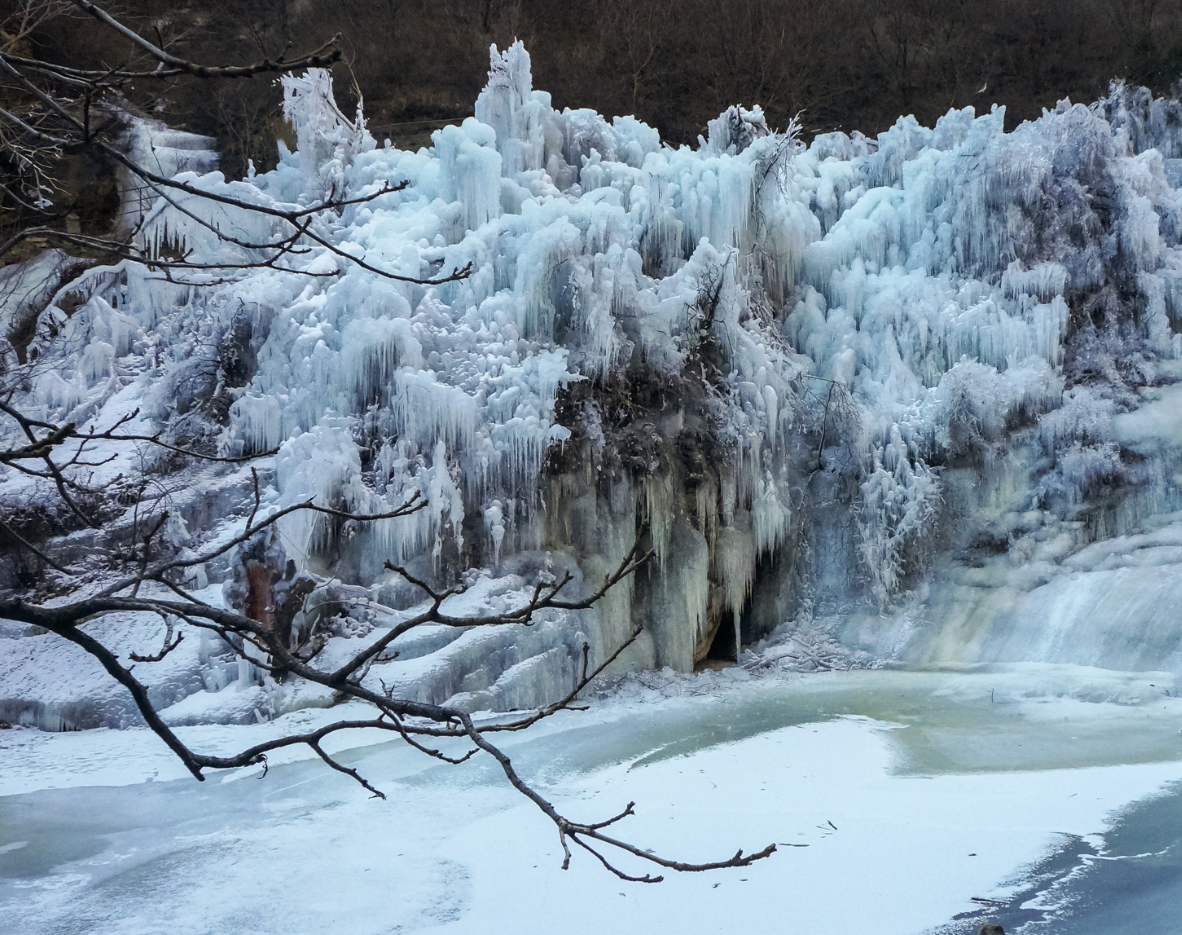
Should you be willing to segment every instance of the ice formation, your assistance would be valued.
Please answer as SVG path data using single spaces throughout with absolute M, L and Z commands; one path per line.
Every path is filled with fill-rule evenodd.
M 619 562 L 640 530 L 658 557 L 594 612 L 551 621 L 514 644 L 501 634 L 427 640 L 398 683 L 431 699 L 493 708 L 529 705 L 565 689 L 584 639 L 601 659 L 640 621 L 647 626 L 626 664 L 689 669 L 712 648 L 759 638 L 806 609 L 853 607 L 842 637 L 886 656 L 941 662 L 939 628 L 896 613 L 925 578 L 948 585 L 931 607 L 977 606 L 971 588 L 1035 595 L 1113 536 L 1151 535 L 1182 502 L 1170 460 L 1182 445 L 1170 419 L 1182 368 L 1182 104 L 1117 84 L 1093 107 L 1065 102 L 1007 134 L 1001 111 L 952 110 L 929 129 L 906 116 L 876 139 L 830 132 L 805 145 L 768 127 L 758 108 L 726 110 L 696 147 L 671 148 L 637 119 L 553 108 L 548 94 L 533 89 L 528 54 L 519 42 L 493 59 L 474 117 L 435 132 L 432 147 L 413 153 L 382 144 L 337 108 L 327 72 L 284 78 L 284 108 L 300 142 L 273 171 L 231 181 L 214 171 L 179 176 L 198 189 L 265 206 L 315 205 L 330 194 L 353 200 L 405 182 L 406 188 L 315 216 L 313 231 L 338 253 L 309 240 L 274 269 L 231 270 L 257 259 L 282 222 L 189 195 L 156 204 L 142 220 L 144 242 L 182 244 L 191 259 L 228 268 L 171 281 L 137 264 L 89 270 L 48 303 L 27 346 L 0 345 L 8 373 L 24 375 L 18 402 L 43 419 L 104 427 L 127 412 L 174 440 L 234 455 L 279 451 L 263 464 L 265 509 L 309 499 L 367 513 L 391 509 L 418 492 L 431 506 L 409 518 L 340 527 L 303 513 L 280 526 L 286 556 L 372 602 L 366 634 L 412 598 L 381 566 L 389 558 L 445 579 L 479 567 L 508 595 L 556 562 L 596 581 Z M 246 474 L 190 466 L 205 487 L 181 497 L 195 547 L 243 522 Z M 208 694 L 231 678 L 195 648 L 189 670 Z M 390 278 L 432 279 L 472 264 L 468 278 L 431 286 Z M 30 486 L 4 473 L 0 496 L 29 496 Z M 1009 627 L 1013 602 L 987 611 L 991 627 Z M 164 479 L 178 466 L 147 452 L 148 468 Z M 239 672 L 237 682 L 263 692 L 265 679 Z M 1182 653 L 1182 638 L 1167 635 L 1161 653 Z M 216 584 L 230 573 L 223 567 L 200 572 Z

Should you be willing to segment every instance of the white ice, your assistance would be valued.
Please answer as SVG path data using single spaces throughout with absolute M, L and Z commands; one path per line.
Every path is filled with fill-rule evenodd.
M 1182 702 L 1153 692 L 1151 676 L 1015 666 L 970 674 L 852 673 L 741 683 L 735 674 L 656 675 L 626 683 L 615 697 L 505 743 L 514 763 L 572 817 L 602 818 L 635 799 L 638 813 L 618 828 L 621 836 L 679 859 L 708 860 L 775 842 L 779 853 L 743 870 L 677 875 L 656 886 L 624 884 L 579 851 L 565 873 L 553 826 L 506 785 L 492 761 L 478 759 L 456 769 L 428 761 L 403 746 L 378 743 L 343 754 L 391 797 L 383 803 L 314 761 L 279 756 L 265 778 L 257 768 L 212 774 L 200 787 L 152 736 L 141 730 L 50 734 L 20 729 L 0 736 L 6 767 L 0 781 L 0 931 L 36 935 L 66 928 L 87 933 L 240 932 L 541 932 L 558 924 L 580 934 L 612 928 L 653 932 L 774 932 L 788 925 L 819 935 L 864 930 L 915 935 L 977 908 L 970 897 L 1006 899 L 1018 885 L 1005 882 L 1070 835 L 1103 835 L 1115 811 L 1182 778 L 1176 726 Z M 303 712 L 269 725 L 182 727 L 184 739 L 213 750 L 264 739 L 277 729 L 314 726 L 330 713 Z

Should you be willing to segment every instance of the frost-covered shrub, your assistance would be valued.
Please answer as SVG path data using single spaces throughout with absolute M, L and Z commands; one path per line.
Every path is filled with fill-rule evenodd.
M 988 462 L 1001 453 L 1007 433 L 1011 428 L 1033 424 L 1041 413 L 1054 409 L 1059 403 L 1062 392 L 1062 377 L 1040 357 L 1030 357 L 999 372 L 997 368 L 964 358 L 942 376 L 938 387 L 918 410 L 919 421 L 933 426 L 934 455 L 943 451 L 955 461 L 981 465 Z
M 708 139 L 699 143 L 700 147 L 714 153 L 722 153 L 737 154 L 749 147 L 754 140 L 768 136 L 770 131 L 761 109 L 757 104 L 751 111 L 737 105 L 730 107 L 717 118 L 708 122 Z
M 1055 468 L 1044 476 L 1040 484 L 1040 492 L 1043 497 L 1065 496 L 1070 504 L 1079 504 L 1091 489 L 1101 483 L 1112 483 L 1122 478 L 1123 472 L 1118 445 L 1111 443 L 1088 445 L 1075 442 L 1068 447 L 1057 451 Z
M 1088 387 L 1076 386 L 1064 393 L 1062 407 L 1041 417 L 1039 424 L 1039 435 L 1044 451 L 1054 459 L 1054 467 L 1041 480 L 1039 490 L 1044 499 L 1063 497 L 1070 504 L 1079 504 L 1089 491 L 1099 484 L 1117 482 L 1123 475 L 1119 447 L 1112 439 L 1115 407 L 1113 400 Z
M 1063 393 L 1063 406 L 1042 416 L 1039 421 L 1039 434 L 1045 450 L 1049 454 L 1070 445 L 1103 445 L 1111 439 L 1114 404 L 1112 400 L 1085 386 L 1077 386 Z
M 356 117 L 351 122 L 338 108 L 334 94 L 331 74 L 327 69 L 311 68 L 302 76 L 285 75 L 282 79 L 284 117 L 295 127 L 301 166 L 307 176 L 312 177 L 326 167 L 330 170 L 326 182 L 337 181 L 330 176 L 339 175 L 340 169 L 350 164 L 356 155 L 372 150 L 376 143 L 366 129 L 360 98 Z
M 911 461 L 905 444 L 896 428 L 888 444 L 873 451 L 873 469 L 861 485 L 861 502 L 857 522 L 859 536 L 857 550 L 873 596 L 880 609 L 885 609 L 898 589 L 904 574 L 917 569 L 904 568 L 905 547 L 931 534 L 941 504 L 940 483 L 934 472 L 920 460 Z

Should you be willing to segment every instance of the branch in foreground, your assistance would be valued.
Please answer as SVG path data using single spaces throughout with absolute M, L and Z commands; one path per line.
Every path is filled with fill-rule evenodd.
M 282 56 L 274 62 L 266 58 L 261 62 L 246 66 L 207 66 L 177 57 L 156 46 L 112 17 L 103 10 L 88 0 L 71 0 L 74 4 L 102 23 L 129 39 L 165 67 L 147 74 L 129 73 L 125 77 L 149 77 L 162 78 L 185 74 L 203 78 L 244 78 L 267 72 L 274 72 L 306 67 L 325 67 L 339 61 L 342 52 L 336 47 L 340 41 L 339 34 L 311 53 L 291 61 L 285 61 Z M 72 78 L 97 77 L 97 73 L 72 70 Z
M 339 35 L 312 52 L 289 60 L 282 56 L 243 66 L 206 65 L 181 58 L 154 44 L 89 0 L 71 0 L 72 4 L 128 40 L 158 63 L 152 72 L 122 69 L 88 70 L 0 52 L 0 72 L 7 74 L 9 89 L 26 95 L 38 105 L 21 114 L 0 107 L 0 149 L 10 150 L 21 174 L 33 176 L 35 194 L 25 207 L 44 216 L 51 206 L 43 196 L 51 179 L 48 167 L 66 154 L 89 149 L 122 166 L 173 207 L 212 232 L 220 241 L 267 254 L 245 262 L 195 263 L 186 258 L 159 257 L 130 240 L 86 235 L 42 226 L 22 230 L 0 245 L 0 257 L 31 237 L 53 240 L 162 270 L 169 279 L 173 270 L 207 272 L 266 269 L 320 278 L 339 276 L 341 271 L 312 272 L 279 264 L 285 256 L 308 252 L 309 244 L 318 245 L 337 257 L 387 279 L 420 285 L 441 285 L 466 279 L 471 273 L 470 263 L 443 276 L 423 278 L 393 273 L 346 251 L 310 227 L 314 218 L 402 190 L 408 182 L 388 183 L 370 194 L 349 198 L 333 195 L 313 206 L 259 204 L 211 191 L 152 172 L 106 139 L 115 119 L 99 129 L 91 126 L 92 103 L 109 90 L 137 78 L 166 79 L 181 76 L 203 79 L 249 78 L 259 74 L 329 66 L 340 59 Z M 203 201 L 278 220 L 287 227 L 272 243 L 249 244 L 202 219 L 167 196 L 166 191 L 188 195 Z M 214 285 L 205 281 L 185 284 Z
M 569 869 L 570 853 L 565 840 L 569 838 L 598 858 L 605 867 L 620 878 L 632 882 L 655 883 L 663 881 L 663 876 L 632 876 L 619 869 L 583 839 L 588 838 L 613 847 L 660 866 L 682 872 L 697 872 L 717 869 L 742 867 L 770 856 L 777 849 L 773 843 L 757 853 L 745 856 L 741 849 L 729 860 L 698 864 L 670 860 L 621 840 L 602 834 L 601 829 L 634 814 L 631 801 L 622 813 L 603 822 L 589 824 L 570 821 L 554 809 L 552 805 L 520 777 L 505 754 L 485 738 L 467 713 L 460 712 L 460 718 L 468 735 L 476 745 L 496 759 L 511 784 L 534 803 L 558 828 L 565 856 L 562 867 Z
M 539 584 L 522 609 L 467 622 L 440 614 L 439 607 L 457 588 L 438 591 L 411 577 L 431 598 L 430 609 L 399 625 L 334 672 L 321 671 L 297 656 L 280 628 L 190 598 L 182 601 L 116 596 L 109 593 L 51 609 L 17 602 L 0 602 L 0 616 L 40 625 L 83 648 L 129 691 L 146 723 L 176 754 L 196 778 L 203 779 L 203 770 L 266 764 L 268 752 L 304 744 L 334 770 L 349 776 L 373 795 L 384 798 L 384 794 L 354 768 L 344 766 L 324 750 L 321 740 L 340 731 L 370 728 L 396 733 L 418 751 L 450 763 L 464 762 L 479 750 L 494 758 L 513 787 L 528 798 L 556 825 L 564 852 L 563 869 L 570 867 L 569 840 L 590 853 L 621 880 L 658 883 L 663 876 L 629 874 L 615 865 L 602 848 L 611 848 L 666 869 L 685 872 L 742 867 L 773 854 L 775 845 L 746 856 L 741 850 L 729 859 L 705 863 L 691 863 L 664 858 L 603 831 L 635 813 L 633 803 L 611 818 L 597 822 L 575 822 L 559 812 L 515 770 L 508 756 L 486 736 L 492 733 L 523 729 L 562 710 L 572 710 L 578 695 L 639 636 L 639 629 L 592 671 L 588 666 L 589 645 L 583 644 L 583 670 L 572 690 L 559 701 L 506 723 L 476 724 L 466 710 L 396 698 L 386 686 L 380 694 L 365 687 L 353 677 L 400 633 L 427 622 L 472 626 L 527 623 L 534 613 L 547 607 L 588 608 L 653 555 L 637 542 L 598 592 L 583 601 L 558 602 L 556 596 L 571 578 L 547 585 Z M 103 644 L 80 628 L 85 621 L 116 611 L 138 611 L 179 618 L 193 626 L 214 631 L 240 656 L 270 671 L 283 670 L 336 691 L 340 697 L 368 703 L 377 712 L 373 719 L 336 722 L 311 732 L 287 735 L 251 747 L 227 758 L 195 753 L 162 721 L 150 704 L 147 687 Z M 474 746 L 465 756 L 451 757 L 418 741 L 417 737 L 467 738 Z M 160 652 L 151 657 L 133 657 L 144 663 L 162 659 L 181 641 L 168 632 Z M 246 644 L 268 655 L 268 661 L 261 661 L 246 654 Z M 152 580 L 144 570 L 133 581 Z M 274 520 L 269 518 L 258 523 L 254 531 Z M 244 645 L 236 645 L 229 637 L 240 637 Z M 290 509 L 311 508 L 308 503 Z

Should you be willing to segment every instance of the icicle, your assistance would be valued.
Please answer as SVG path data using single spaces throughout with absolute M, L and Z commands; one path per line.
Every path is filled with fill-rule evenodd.
M 669 547 L 673 518 L 675 495 L 672 478 L 668 473 L 645 478 L 642 486 L 643 494 L 643 513 L 649 525 L 650 534 L 659 565 L 664 569 Z
M 484 519 L 485 525 L 493 544 L 494 554 L 494 566 L 500 565 L 500 553 L 501 545 L 505 536 L 505 518 L 501 502 L 497 499 L 484 512 Z

